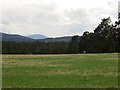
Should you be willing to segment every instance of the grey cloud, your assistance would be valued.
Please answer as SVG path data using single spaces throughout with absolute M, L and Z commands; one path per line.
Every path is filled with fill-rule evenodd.
M 118 12 L 120 12 L 120 0 L 118 3 Z
M 93 20 L 96 19 L 96 20 L 99 19 L 99 20 L 103 18 L 111 17 L 113 19 L 117 19 L 117 6 L 116 8 L 114 4 L 114 7 L 105 8 L 99 7 L 90 9 L 87 11 L 92 13 L 94 17 Z M 108 17 L 105 17 L 106 16 Z
M 22 23 L 37 24 L 45 24 L 50 23 L 48 24 L 53 23 L 54 23 L 58 22 L 59 18 L 58 20 L 59 16 L 57 15 L 58 14 L 53 11 L 56 10 L 52 7 L 56 7 L 51 5 L 52 4 L 44 5 L 40 6 L 42 5 L 32 4 L 28 5 L 30 4 L 23 4 L 25 5 L 21 5 L 20 9 L 19 7 L 12 8 L 4 11 L 3 9 L 3 23 L 11 23 L 9 24 L 21 22 Z
M 109 1 L 108 4 L 110 6 L 114 5 L 112 4 L 114 3 Z
M 90 20 L 89 15 L 86 9 L 84 8 L 79 8 L 75 9 L 69 9 L 71 10 L 64 12 L 66 13 L 66 17 L 68 17 L 70 21 L 82 23 L 88 23 Z
M 70 33 L 79 33 L 77 34 L 82 35 L 84 31 L 93 31 L 94 29 L 94 27 L 95 29 L 97 25 L 95 24 L 80 24 L 75 23 L 71 24 L 68 28 L 69 31 L 70 29 Z

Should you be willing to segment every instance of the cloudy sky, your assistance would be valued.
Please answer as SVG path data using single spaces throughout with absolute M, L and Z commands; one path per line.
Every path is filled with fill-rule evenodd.
M 0 28 L 1 32 L 7 33 L 24 35 L 37 34 L 41 34 L 46 35 L 52 37 L 66 36 L 73 35 L 82 35 L 84 31 L 93 31 L 97 26 L 100 22 L 102 18 L 106 18 L 110 16 L 112 20 L 113 21 L 117 20 L 118 5 L 118 1 L 120 0 L 0 0 Z

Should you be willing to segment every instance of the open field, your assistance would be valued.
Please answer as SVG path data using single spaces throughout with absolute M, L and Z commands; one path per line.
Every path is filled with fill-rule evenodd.
M 94 88 L 107 88 L 118 87 L 118 55 L 116 54 L 70 54 L 65 54 L 61 55 L 4 55 L 2 56 L 3 60 L 3 88 L 49 88 Z

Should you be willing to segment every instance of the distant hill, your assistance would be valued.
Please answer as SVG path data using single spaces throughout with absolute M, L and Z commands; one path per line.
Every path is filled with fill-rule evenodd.
M 44 41 L 45 42 L 60 42 L 64 41 L 65 42 L 69 42 L 71 40 L 72 36 L 67 36 L 65 37 L 53 38 L 41 39 L 39 39 L 40 42 Z
M 32 42 L 36 41 L 43 42 L 60 42 L 64 41 L 65 42 L 69 42 L 71 40 L 72 36 L 68 36 L 55 38 L 51 38 L 41 39 L 35 39 L 29 38 L 25 36 L 23 36 L 16 34 L 10 34 L 0 33 L 0 36 L 3 36 L 1 37 L 0 38 L 0 41 L 9 41 L 22 42 Z
M 31 42 L 35 40 L 24 36 L 23 36 L 15 34 L 10 34 L 0 33 L 2 37 L 2 39 L 0 36 L 0 40 L 5 41 L 9 41 L 22 42 Z
M 26 36 L 33 39 L 44 39 L 49 38 L 47 36 L 40 34 L 35 34 L 31 35 Z

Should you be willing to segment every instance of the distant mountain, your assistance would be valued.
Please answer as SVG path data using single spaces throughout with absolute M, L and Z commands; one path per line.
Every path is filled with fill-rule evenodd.
M 0 36 L 3 36 L 1 37 L 0 38 L 0 40 L 5 41 L 9 41 L 22 42 L 31 42 L 35 40 L 27 37 L 15 34 L 10 34 L 0 33 Z
M 60 42 L 64 41 L 65 42 L 69 42 L 71 40 L 72 36 L 60 37 L 56 38 L 52 38 L 38 39 L 34 39 L 27 37 L 16 34 L 10 34 L 0 33 L 0 41 L 9 41 L 22 42 L 32 42 L 36 41 L 43 42 Z M 2 37 L 1 38 L 1 36 L 2 36 Z
M 31 35 L 26 36 L 33 39 L 44 39 L 49 38 L 47 36 L 40 34 L 35 34 Z
M 72 36 L 67 36 L 65 37 L 52 38 L 42 39 L 39 39 L 40 42 L 44 41 L 42 42 L 60 42 L 64 41 L 65 42 L 69 42 L 71 40 Z

